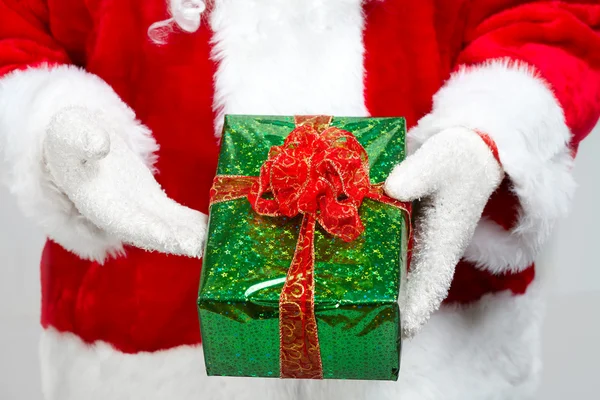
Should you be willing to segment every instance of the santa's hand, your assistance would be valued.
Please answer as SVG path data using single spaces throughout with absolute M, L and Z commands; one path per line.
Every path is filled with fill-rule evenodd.
M 61 109 L 50 121 L 43 144 L 43 154 L 46 167 L 55 185 L 73 204 L 79 213 L 101 231 L 121 241 L 143 249 L 200 258 L 206 230 L 206 215 L 183 206 L 168 198 L 154 178 L 151 171 L 141 158 L 135 154 L 124 140 L 125 134 L 117 134 L 116 130 L 125 128 L 114 125 L 99 113 L 78 107 Z
M 411 268 L 399 299 L 401 312 L 403 336 L 408 339 L 416 334 L 446 297 L 453 278 L 455 268 L 469 242 L 486 203 L 503 178 L 503 172 L 500 165 L 487 145 L 477 133 L 465 128 L 454 128 L 443 131 L 427 140 L 419 150 L 395 168 L 387 180 L 385 188 L 388 195 L 402 201 L 422 200 L 420 213 L 415 222 L 415 239 Z

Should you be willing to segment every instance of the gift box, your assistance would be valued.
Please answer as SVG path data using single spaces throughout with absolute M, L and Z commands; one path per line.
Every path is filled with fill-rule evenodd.
M 391 171 L 405 156 L 405 122 L 403 118 L 274 117 L 228 115 L 225 119 L 218 169 L 212 190 L 207 241 L 204 254 L 198 305 L 207 375 L 327 379 L 397 380 L 401 348 L 399 308 L 396 302 L 406 268 L 410 205 L 393 200 L 383 193 L 382 184 Z

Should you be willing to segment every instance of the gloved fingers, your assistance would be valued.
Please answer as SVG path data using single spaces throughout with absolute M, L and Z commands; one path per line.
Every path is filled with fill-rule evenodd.
M 412 155 L 395 167 L 387 179 L 385 185 L 385 190 L 388 195 L 401 201 L 411 201 L 418 200 L 431 195 L 453 174 L 452 168 L 449 168 L 447 161 L 451 160 L 451 152 L 444 142 L 446 137 L 442 136 L 440 138 L 434 137 L 430 139 Z
M 195 258 L 202 257 L 204 244 L 206 239 L 208 216 L 200 212 L 181 205 L 168 197 L 161 192 L 163 196 L 157 195 L 151 202 L 152 209 L 148 209 L 148 204 L 145 205 L 146 215 L 155 215 L 156 210 L 160 210 L 157 216 L 162 223 L 158 223 L 153 226 L 149 226 L 147 230 L 136 230 L 123 239 L 133 244 L 138 243 L 138 247 L 159 251 L 170 254 L 183 255 Z
M 480 137 L 470 129 L 459 127 L 447 129 L 426 140 L 423 145 L 404 161 L 396 166 L 386 181 L 385 188 L 387 194 L 401 201 L 414 201 L 432 195 L 439 189 L 448 185 L 460 185 L 464 182 L 470 184 L 475 179 L 486 179 L 493 185 L 497 185 L 497 181 L 502 175 L 501 169 L 490 150 Z M 483 171 L 488 176 L 482 176 Z
M 48 126 L 45 142 L 45 151 L 59 157 L 69 159 L 73 158 L 80 162 L 99 160 L 107 156 L 110 150 L 110 133 L 105 129 L 98 116 L 89 110 L 81 107 L 70 107 L 62 110 L 55 115 Z
M 431 137 L 443 130 L 444 126 L 437 126 L 436 122 L 439 122 L 431 114 L 427 114 L 418 121 L 417 125 L 414 126 L 408 131 L 406 139 L 407 154 L 412 155 Z
M 70 109 L 52 121 L 44 145 L 46 164 L 55 184 L 69 198 L 81 215 L 102 230 L 124 242 L 140 248 L 173 254 L 200 257 L 205 237 L 207 219 L 206 215 L 183 206 L 168 198 L 143 160 L 133 152 L 119 135 L 110 133 L 102 127 L 107 125 L 97 117 L 85 111 Z
M 114 136 L 112 150 L 105 159 L 97 162 L 97 166 L 88 165 L 94 172 L 77 186 L 72 188 L 69 195 L 81 213 L 101 228 L 114 235 L 125 242 L 144 249 L 200 258 L 205 237 L 207 219 L 206 215 L 183 206 L 168 198 L 147 167 L 127 146 L 123 140 Z
M 471 238 L 482 211 L 484 204 L 464 206 L 469 200 L 456 189 L 451 188 L 439 192 L 423 207 L 421 216 L 417 222 L 411 269 L 406 282 L 401 293 L 400 301 L 403 337 L 409 338 L 415 335 L 428 320 L 433 312 L 439 309 L 442 302 L 447 296 L 454 274 L 455 268 Z
M 449 185 L 436 192 L 425 206 L 415 228 L 415 239 L 411 269 L 401 296 L 400 305 L 403 322 L 403 335 L 408 338 L 414 336 L 427 321 L 433 312 L 437 310 L 447 295 L 454 276 L 455 269 L 470 241 L 489 197 L 495 187 L 496 182 L 488 182 L 485 188 L 479 187 L 475 191 L 473 186 L 462 187 L 457 185 Z
M 411 201 L 426 198 L 421 218 L 417 219 L 411 268 L 405 287 L 401 293 L 400 303 L 403 321 L 403 334 L 407 337 L 412 337 L 438 308 L 448 292 L 454 274 L 454 270 L 469 242 L 487 201 L 503 177 L 502 169 L 489 148 L 475 132 L 466 128 L 457 127 L 444 130 L 426 140 L 420 149 L 395 168 L 386 182 L 385 189 L 389 195 L 403 201 Z

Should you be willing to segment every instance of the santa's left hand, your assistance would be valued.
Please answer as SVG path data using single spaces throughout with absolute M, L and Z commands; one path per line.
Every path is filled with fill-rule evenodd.
M 422 200 L 419 214 L 415 222 L 415 238 L 412 261 L 406 284 L 401 292 L 399 301 L 401 312 L 403 337 L 410 338 L 415 335 L 447 296 L 456 266 L 471 239 L 478 221 L 489 198 L 503 179 L 503 171 L 492 150 L 479 134 L 467 128 L 454 128 L 445 130 L 429 138 L 421 148 L 394 169 L 384 185 L 388 195 L 402 201 Z

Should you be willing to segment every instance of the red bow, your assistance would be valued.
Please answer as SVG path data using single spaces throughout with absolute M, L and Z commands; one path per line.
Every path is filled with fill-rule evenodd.
M 364 230 L 358 211 L 363 199 L 370 191 L 368 158 L 365 150 L 351 133 L 332 127 L 328 128 L 321 133 L 308 125 L 302 125 L 291 132 L 282 146 L 271 147 L 268 160 L 262 166 L 259 178 L 252 186 L 248 198 L 255 212 L 265 215 L 294 217 L 299 214 L 309 215 L 315 218 L 327 232 L 348 242 L 357 238 Z

